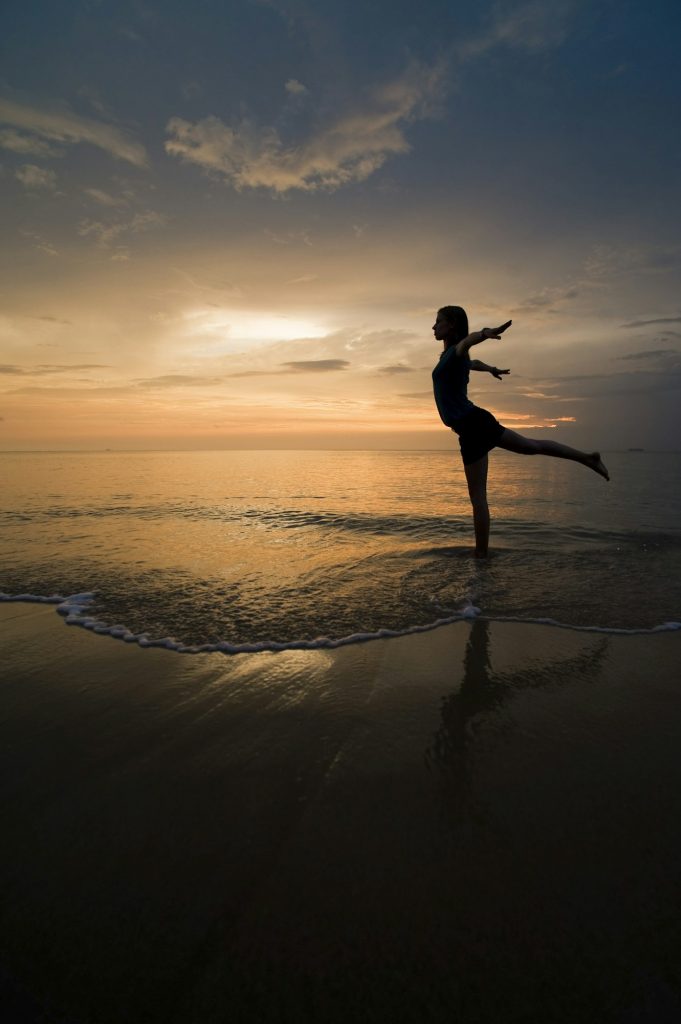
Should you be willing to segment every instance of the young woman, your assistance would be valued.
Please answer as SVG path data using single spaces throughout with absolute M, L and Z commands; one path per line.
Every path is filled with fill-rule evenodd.
M 481 331 L 469 333 L 467 314 L 460 306 L 445 306 L 438 311 L 433 329 L 435 339 L 444 343 L 444 350 L 432 374 L 436 406 L 443 422 L 458 434 L 474 519 L 476 557 L 486 557 L 488 550 L 490 520 L 486 492 L 488 465 L 488 453 L 494 446 L 525 455 L 541 454 L 579 462 L 609 480 L 608 472 L 598 452 L 586 453 L 556 442 L 530 439 L 504 427 L 486 410 L 475 406 L 466 396 L 470 370 L 486 371 L 500 380 L 511 371 L 490 366 L 479 360 L 470 360 L 469 351 L 472 346 L 489 339 L 498 340 L 511 325 L 509 321 L 497 328 L 485 328 Z

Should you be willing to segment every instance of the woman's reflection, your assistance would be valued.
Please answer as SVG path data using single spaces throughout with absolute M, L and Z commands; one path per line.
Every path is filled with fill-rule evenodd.
M 494 672 L 491 656 L 491 630 L 500 627 L 478 617 L 471 625 L 463 661 L 463 677 L 460 687 L 442 700 L 442 723 L 434 735 L 426 754 L 427 764 L 438 776 L 443 792 L 443 807 L 449 819 L 459 821 L 465 814 L 472 815 L 474 810 L 470 796 L 469 777 L 474 748 L 483 749 L 479 738 L 484 728 L 487 740 L 497 738 L 502 727 L 499 721 L 494 728 L 490 728 L 493 713 L 520 691 L 598 677 L 609 642 L 608 636 L 586 637 L 582 647 L 576 655 L 561 658 L 556 656 L 542 662 L 529 660 L 523 667 L 513 671 Z

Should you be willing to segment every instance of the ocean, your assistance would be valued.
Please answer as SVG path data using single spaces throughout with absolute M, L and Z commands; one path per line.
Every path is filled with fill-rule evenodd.
M 491 552 L 487 560 L 472 559 L 472 518 L 458 450 L 445 451 L 248 451 L 3 453 L 0 550 L 0 599 L 52 601 L 66 622 L 143 646 L 164 646 L 180 651 L 221 650 L 226 653 L 333 646 L 430 629 L 463 618 L 549 623 L 577 629 L 613 632 L 666 631 L 681 628 L 681 453 L 603 453 L 611 483 L 575 463 L 496 451 L 490 455 L 489 496 L 492 519 Z

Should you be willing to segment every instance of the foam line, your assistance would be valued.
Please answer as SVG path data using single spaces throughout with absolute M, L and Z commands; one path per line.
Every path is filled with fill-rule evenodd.
M 643 635 L 677 631 L 681 629 L 681 622 L 670 621 L 650 627 L 636 627 L 632 628 L 612 627 L 603 627 L 591 625 L 578 625 L 560 622 L 551 618 L 527 618 L 511 616 L 481 616 L 485 621 L 508 622 L 514 622 L 553 626 L 558 628 L 581 632 L 591 632 L 615 635 Z
M 568 624 L 551 618 L 503 616 L 485 616 L 471 601 L 461 608 L 426 624 L 410 626 L 400 630 L 382 629 L 371 632 L 358 632 L 339 638 L 320 637 L 312 640 L 273 641 L 267 640 L 239 644 L 227 641 L 198 645 L 188 645 L 169 637 L 150 637 L 148 633 L 135 634 L 122 624 L 109 625 L 87 614 L 87 610 L 96 595 L 92 592 L 85 592 L 65 597 L 58 595 L 47 596 L 30 594 L 10 595 L 0 592 L 0 602 L 22 602 L 56 604 L 58 613 L 63 616 L 67 625 L 75 625 L 100 635 L 106 635 L 127 643 L 134 643 L 143 648 L 161 648 L 185 654 L 216 653 L 229 654 L 275 652 L 301 650 L 334 649 L 354 644 L 427 632 L 458 622 L 479 618 L 483 621 L 544 625 L 580 632 L 588 632 L 612 635 L 651 635 L 681 630 L 681 622 L 670 621 L 650 627 L 626 628 Z
M 0 601 L 33 602 L 58 604 L 56 610 L 64 619 L 67 625 L 76 625 L 100 635 L 107 635 L 144 648 L 162 648 L 186 654 L 213 653 L 237 654 L 244 653 L 277 652 L 295 650 L 333 649 L 344 646 L 377 639 L 391 638 L 430 631 L 451 623 L 477 617 L 481 610 L 470 603 L 458 611 L 427 624 L 410 626 L 402 630 L 382 629 L 371 632 L 359 632 L 338 638 L 321 637 L 310 640 L 297 640 L 280 642 L 267 640 L 238 644 L 222 641 L 216 643 L 197 645 L 187 645 L 170 637 L 155 638 L 146 633 L 135 634 L 126 627 L 119 624 L 111 626 L 87 614 L 87 609 L 96 596 L 93 592 L 87 592 L 66 597 L 55 595 L 44 597 L 29 594 L 15 595 L 0 594 Z

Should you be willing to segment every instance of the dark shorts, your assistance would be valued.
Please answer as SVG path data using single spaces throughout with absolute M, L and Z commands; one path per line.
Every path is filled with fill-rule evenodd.
M 475 406 L 468 414 L 456 421 L 452 428 L 458 435 L 464 465 L 472 464 L 480 459 L 497 445 L 505 429 L 488 411 Z

